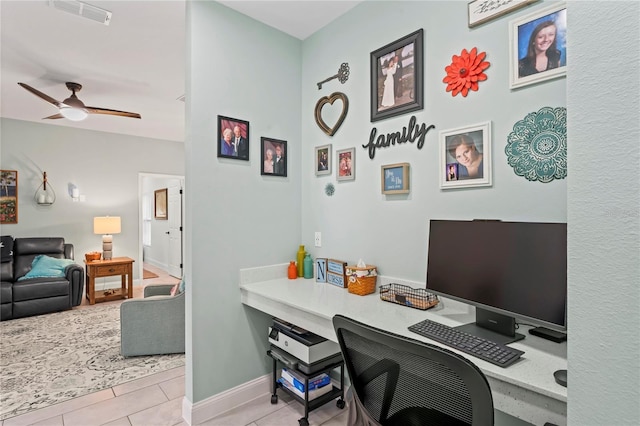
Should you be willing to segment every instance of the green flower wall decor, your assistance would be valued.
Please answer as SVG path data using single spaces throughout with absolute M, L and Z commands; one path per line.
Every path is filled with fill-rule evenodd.
M 509 165 L 513 168 L 516 175 L 525 177 L 527 180 L 547 183 L 557 179 L 564 179 L 567 175 L 566 108 L 562 107 L 555 108 L 549 107 L 543 107 L 539 111 L 530 113 L 514 125 L 513 130 L 509 135 L 507 145 L 505 149 Z

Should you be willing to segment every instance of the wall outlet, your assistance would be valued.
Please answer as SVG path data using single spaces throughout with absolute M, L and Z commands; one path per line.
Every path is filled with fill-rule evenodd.
M 321 247 L 321 232 L 315 232 L 315 236 L 314 243 L 315 247 Z

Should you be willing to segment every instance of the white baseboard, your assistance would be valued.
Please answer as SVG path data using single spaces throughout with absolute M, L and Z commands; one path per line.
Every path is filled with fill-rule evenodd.
M 270 373 L 213 396 L 194 404 L 185 397 L 182 404 L 182 418 L 190 425 L 199 424 L 218 416 L 253 399 L 265 396 L 265 394 L 271 394 L 272 374 Z

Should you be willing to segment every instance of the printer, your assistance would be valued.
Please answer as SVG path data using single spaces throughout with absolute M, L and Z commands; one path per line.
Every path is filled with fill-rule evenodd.
M 341 359 L 340 348 L 338 344 L 280 319 L 274 318 L 273 326 L 269 328 L 269 342 L 274 346 L 282 350 L 296 358 L 300 362 L 308 365 L 327 360 Z

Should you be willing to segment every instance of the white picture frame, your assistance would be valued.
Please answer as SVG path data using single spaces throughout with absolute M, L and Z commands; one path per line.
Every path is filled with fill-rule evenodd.
M 345 181 L 354 180 L 355 178 L 356 159 L 355 156 L 355 147 L 336 151 L 336 179 L 339 181 Z
M 510 57 L 509 61 L 510 75 L 510 88 L 514 89 L 549 80 L 566 76 L 567 62 L 567 8 L 564 2 L 539 10 L 510 22 L 509 29 Z M 551 45 L 545 49 L 547 60 L 547 70 L 537 71 L 534 58 L 535 50 L 534 35 L 550 27 L 555 27 L 555 38 Z
M 539 1 L 540 0 L 517 0 L 501 1 L 501 2 L 493 0 L 474 0 L 469 2 L 467 6 L 468 10 L 468 27 L 472 28 L 521 8 L 532 3 Z
M 491 131 L 491 121 L 480 123 L 439 132 L 439 144 L 440 148 L 439 163 L 440 189 L 446 189 L 483 187 L 492 186 L 491 151 L 492 140 Z M 480 164 L 477 164 L 479 154 Z

